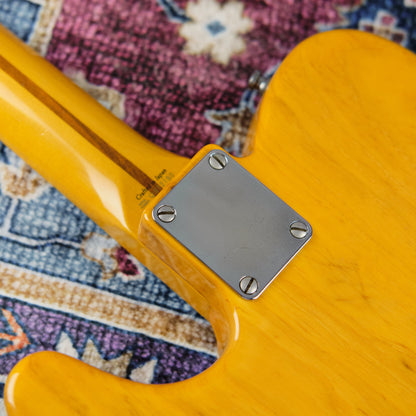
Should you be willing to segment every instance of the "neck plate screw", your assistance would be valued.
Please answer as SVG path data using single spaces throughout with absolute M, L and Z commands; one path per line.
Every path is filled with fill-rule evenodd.
M 209 164 L 213 169 L 217 170 L 221 170 L 225 168 L 225 167 L 228 163 L 228 159 L 226 155 L 223 153 L 217 152 L 212 154 L 209 158 Z
M 248 295 L 252 295 L 256 293 L 258 289 L 258 283 L 256 279 L 250 276 L 244 276 L 240 281 L 239 285 L 242 292 Z
M 165 223 L 169 223 L 173 221 L 176 217 L 176 211 L 174 207 L 169 205 L 163 205 L 158 208 L 157 212 L 157 216 L 159 220 Z
M 307 234 L 308 230 L 308 228 L 306 224 L 300 221 L 295 221 L 297 222 L 293 222 L 290 226 L 290 231 L 293 237 L 300 239 L 304 238 Z

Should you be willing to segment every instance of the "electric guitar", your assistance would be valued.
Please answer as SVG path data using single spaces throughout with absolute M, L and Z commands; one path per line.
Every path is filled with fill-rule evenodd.
M 300 44 L 281 65 L 265 94 L 246 145 L 245 156 L 237 160 L 213 145 L 203 149 L 190 161 L 156 147 L 131 130 L 7 32 L 1 30 L 0 89 L 1 139 L 210 321 L 216 334 L 220 359 L 208 369 L 192 379 L 168 385 L 143 385 L 107 374 L 81 362 L 53 352 L 36 353 L 18 363 L 7 380 L 4 397 L 9 416 L 84 415 L 277 415 L 282 416 L 345 415 L 415 415 L 416 407 L 416 57 L 404 49 L 372 35 L 350 31 L 336 31 L 317 35 Z

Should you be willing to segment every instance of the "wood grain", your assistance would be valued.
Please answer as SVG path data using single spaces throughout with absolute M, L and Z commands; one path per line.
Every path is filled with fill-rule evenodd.
M 144 186 L 150 192 L 156 196 L 163 188 L 159 185 L 138 167 L 87 126 L 78 118 L 76 117 L 49 94 L 30 79 L 22 72 L 0 54 L 0 70 L 6 73 L 23 87 L 38 100 L 56 114 L 60 118 L 106 156 L 120 167 L 134 179 Z

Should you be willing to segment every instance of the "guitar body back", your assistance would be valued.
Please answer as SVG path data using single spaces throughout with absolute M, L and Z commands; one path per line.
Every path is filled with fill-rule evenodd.
M 246 148 L 248 155 L 239 161 L 244 167 L 310 222 L 313 228 L 313 238 L 257 300 L 247 301 L 210 273 L 190 254 L 184 254 L 194 271 L 173 270 L 186 282 L 172 285 L 212 322 L 217 335 L 221 356 L 213 366 L 193 379 L 170 385 L 142 385 L 118 378 L 56 353 L 38 353 L 19 362 L 7 381 L 5 399 L 9 416 L 48 415 L 255 415 L 304 416 L 341 415 L 414 416 L 416 410 L 416 57 L 403 48 L 371 35 L 350 31 L 336 31 L 315 36 L 300 44 L 282 64 L 267 90 L 253 126 L 254 139 Z

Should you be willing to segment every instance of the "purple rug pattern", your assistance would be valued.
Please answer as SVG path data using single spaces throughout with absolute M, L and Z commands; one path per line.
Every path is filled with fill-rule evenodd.
M 416 0 L 89 0 L 0 0 L 0 21 L 125 122 L 148 139 L 176 153 L 191 156 L 207 143 L 217 143 L 235 154 L 240 154 L 250 121 L 260 97 L 259 92 L 248 85 L 249 77 L 257 70 L 268 81 L 284 58 L 300 41 L 317 32 L 341 28 L 354 28 L 379 34 L 416 52 Z M 119 376 L 146 383 L 162 383 L 180 380 L 196 375 L 211 365 L 216 359 L 215 338 L 208 323 L 7 148 L 0 145 L 0 415 L 4 414 L 1 397 L 6 376 L 16 362 L 29 353 L 45 350 L 56 350 L 82 360 Z

